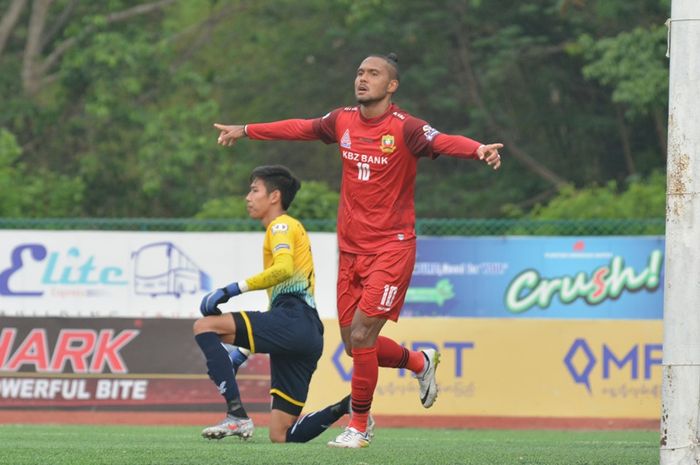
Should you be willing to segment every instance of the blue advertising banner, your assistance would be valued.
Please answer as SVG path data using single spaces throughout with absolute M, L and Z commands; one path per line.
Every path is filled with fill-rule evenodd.
M 663 319 L 663 266 L 664 238 L 660 236 L 620 237 L 597 237 L 493 237 L 465 238 L 419 238 L 415 268 L 401 317 L 414 316 L 552 318 L 577 319 Z

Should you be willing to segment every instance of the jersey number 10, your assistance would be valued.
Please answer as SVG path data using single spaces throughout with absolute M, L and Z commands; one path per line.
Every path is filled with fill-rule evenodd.
M 358 170 L 358 179 L 362 181 L 368 181 L 370 177 L 370 165 L 367 163 L 358 162 L 357 164 Z
M 380 302 L 382 306 L 388 307 L 392 306 L 396 297 L 398 289 L 396 286 L 385 285 L 383 294 Z

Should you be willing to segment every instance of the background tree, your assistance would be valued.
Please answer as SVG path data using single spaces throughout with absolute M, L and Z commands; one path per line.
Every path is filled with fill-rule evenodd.
M 26 164 L 19 162 L 21 155 L 21 149 L 18 145 L 14 136 L 5 129 L 0 128 L 0 193 L 0 216 L 7 217 L 70 217 L 79 215 L 84 191 L 84 186 L 79 178 L 65 176 L 29 168 Z
M 561 193 L 615 181 L 616 191 L 665 168 L 667 69 L 664 22 L 670 12 L 669 0 L 523 0 L 446 0 L 430 7 L 420 0 L 186 0 L 83 2 L 76 0 L 0 0 L 0 125 L 12 134 L 20 151 L 5 169 L 24 167 L 28 184 L 50 186 L 57 179 L 70 195 L 56 195 L 52 212 L 82 216 L 192 217 L 199 212 L 207 216 L 246 192 L 249 171 L 259 164 L 284 163 L 305 181 L 319 181 L 334 191 L 339 189 L 341 164 L 336 148 L 319 143 L 257 143 L 243 140 L 233 149 L 217 147 L 212 122 L 252 122 L 294 117 L 319 117 L 335 107 L 353 104 L 353 75 L 358 64 L 368 53 L 398 52 L 403 78 L 395 100 L 402 107 L 432 123 L 438 130 L 506 144 L 504 169 L 496 175 L 481 164 L 446 158 L 419 162 L 416 204 L 419 217 L 499 217 L 516 213 L 524 215 Z M 40 214 L 24 206 L 10 215 L 28 216 Z
M 552 199 L 545 205 L 537 205 L 528 216 L 535 219 L 629 219 L 662 218 L 665 213 L 665 201 L 666 179 L 661 173 L 655 172 L 646 179 L 631 179 L 626 186 L 619 186 L 616 181 L 610 181 L 604 185 L 595 185 L 577 189 L 572 186 L 563 187 L 558 195 Z

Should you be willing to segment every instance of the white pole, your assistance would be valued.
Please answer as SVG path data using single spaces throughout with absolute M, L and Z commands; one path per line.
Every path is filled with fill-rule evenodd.
M 664 313 L 664 341 L 660 460 L 661 465 L 694 465 L 700 463 L 699 431 L 700 391 L 700 0 L 673 0 L 669 33 L 670 65 L 667 182 L 666 247 Z

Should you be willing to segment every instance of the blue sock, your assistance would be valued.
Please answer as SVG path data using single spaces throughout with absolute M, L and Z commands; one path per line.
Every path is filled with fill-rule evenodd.
M 298 419 L 289 429 L 286 436 L 286 442 L 290 442 L 302 443 L 307 442 L 321 434 L 336 421 L 349 412 L 350 396 L 347 396 L 339 402 L 321 410 L 310 413 Z
M 229 414 L 237 417 L 246 418 L 247 414 L 242 405 L 240 397 L 240 393 L 235 379 L 231 361 L 227 352 L 221 344 L 220 340 L 217 334 L 213 332 L 207 332 L 195 335 L 195 339 L 205 356 L 208 370 L 208 374 L 226 400 Z

